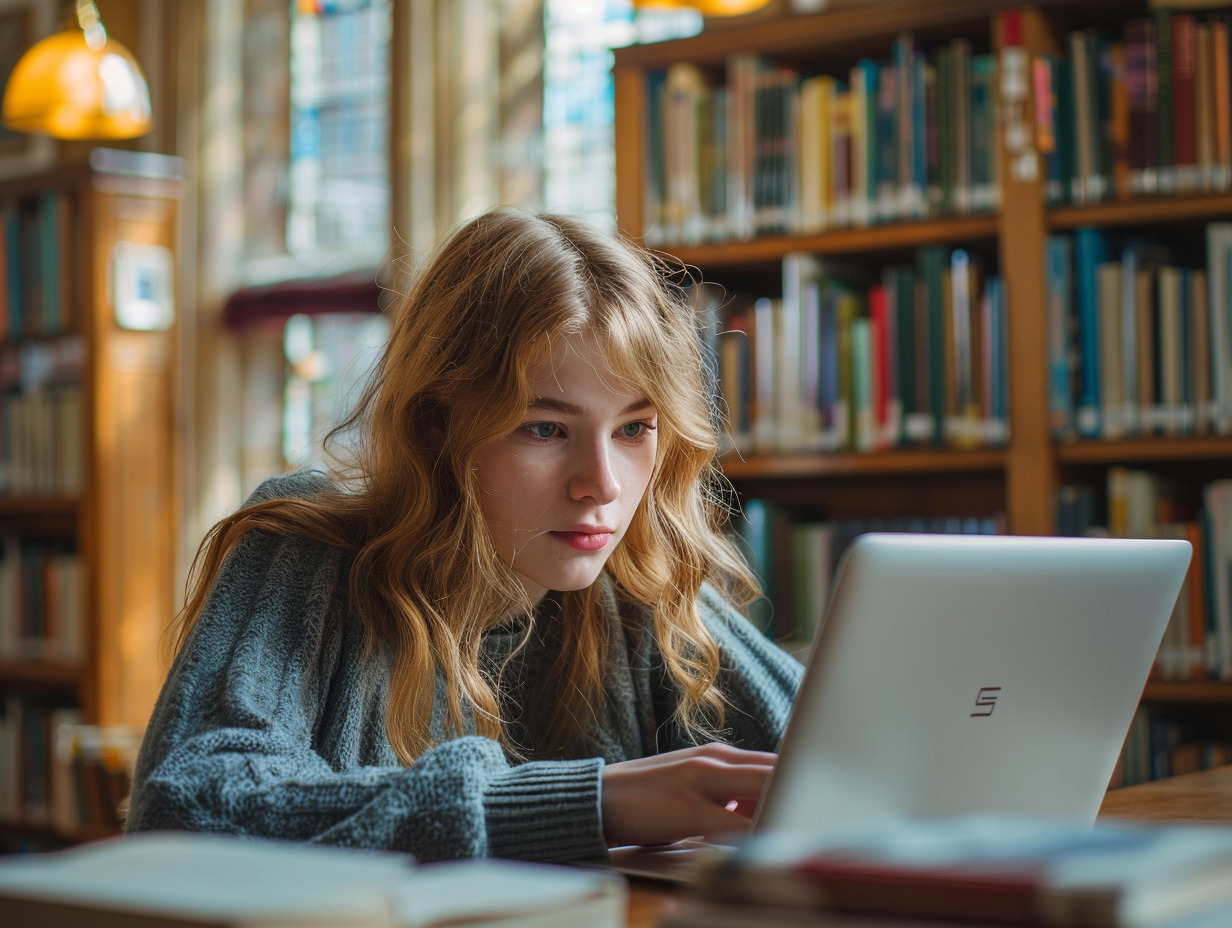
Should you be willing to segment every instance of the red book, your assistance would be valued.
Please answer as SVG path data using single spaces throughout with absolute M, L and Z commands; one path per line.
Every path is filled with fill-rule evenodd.
M 874 434 L 873 446 L 876 451 L 887 447 L 886 437 L 888 421 L 889 388 L 888 381 L 890 365 L 888 343 L 888 309 L 886 288 L 880 284 L 870 287 L 868 293 L 868 305 L 870 321 L 870 359 L 871 391 L 870 402 Z
M 1177 180 L 1182 189 L 1193 186 L 1196 182 L 1197 149 L 1196 134 L 1196 72 L 1195 17 L 1189 13 L 1172 17 L 1172 94 L 1174 137 L 1174 163 L 1177 169 Z

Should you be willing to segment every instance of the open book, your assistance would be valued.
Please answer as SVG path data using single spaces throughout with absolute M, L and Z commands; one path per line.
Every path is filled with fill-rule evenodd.
M 445 925 L 473 928 L 571 928 L 585 926 L 624 926 L 625 882 L 612 874 L 570 868 L 499 860 L 474 860 L 417 865 L 407 854 L 300 845 L 282 841 L 184 833 L 146 833 L 106 840 L 55 853 L 0 859 L 0 924 L 74 928 L 344 928 L 434 928 Z

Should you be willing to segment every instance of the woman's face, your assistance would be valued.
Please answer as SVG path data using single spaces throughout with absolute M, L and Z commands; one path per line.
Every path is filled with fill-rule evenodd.
M 532 371 L 532 401 L 515 431 L 480 450 L 475 460 L 483 514 L 500 554 L 519 577 L 531 599 L 538 604 L 548 591 L 580 590 L 593 583 L 625 533 L 646 490 L 657 455 L 657 411 L 642 392 L 615 377 L 592 336 L 585 332 L 558 343 L 551 357 Z

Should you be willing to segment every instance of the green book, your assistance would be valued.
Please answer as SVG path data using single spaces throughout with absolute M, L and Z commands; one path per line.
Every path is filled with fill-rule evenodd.
M 949 258 L 946 247 L 937 245 L 921 248 L 917 255 L 919 276 L 923 283 L 924 319 L 927 330 L 927 377 L 923 379 L 927 392 L 927 402 L 922 405 L 931 417 L 931 444 L 942 445 L 945 413 L 945 347 L 946 335 L 945 276 Z

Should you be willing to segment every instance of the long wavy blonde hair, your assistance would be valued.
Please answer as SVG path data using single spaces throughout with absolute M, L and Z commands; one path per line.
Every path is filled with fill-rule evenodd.
M 709 581 L 740 605 L 759 592 L 743 560 L 721 529 L 729 515 L 730 492 L 716 464 L 718 432 L 696 316 L 674 268 L 645 250 L 570 217 L 499 208 L 461 225 L 424 263 L 411 290 L 394 305 L 390 339 L 353 414 L 338 428 L 359 436 L 349 459 L 335 467 L 336 488 L 306 499 L 274 499 L 243 508 L 211 529 L 197 556 L 177 639 L 181 646 L 228 554 L 249 530 L 306 535 L 350 551 L 349 603 L 367 627 L 370 642 L 392 655 L 387 734 L 399 758 L 408 765 L 434 742 L 429 730 L 438 669 L 445 681 L 448 735 L 461 733 L 469 716 L 478 731 L 517 752 L 503 717 L 499 675 L 483 665 L 481 646 L 484 633 L 511 613 L 532 610 L 514 574 L 497 554 L 478 504 L 481 496 L 472 465 L 477 450 L 517 428 L 531 400 L 530 375 L 557 339 L 588 330 L 600 340 L 613 372 L 645 394 L 658 409 L 658 451 L 650 484 L 625 536 L 605 567 L 620 598 L 647 606 L 667 671 L 680 693 L 674 722 L 693 738 L 711 738 L 723 726 L 724 700 L 717 687 L 719 652 L 695 605 L 702 582 Z M 596 585 L 560 596 L 557 659 L 541 695 L 554 708 L 533 749 L 536 755 L 565 755 L 581 750 L 601 716 L 608 633 Z

